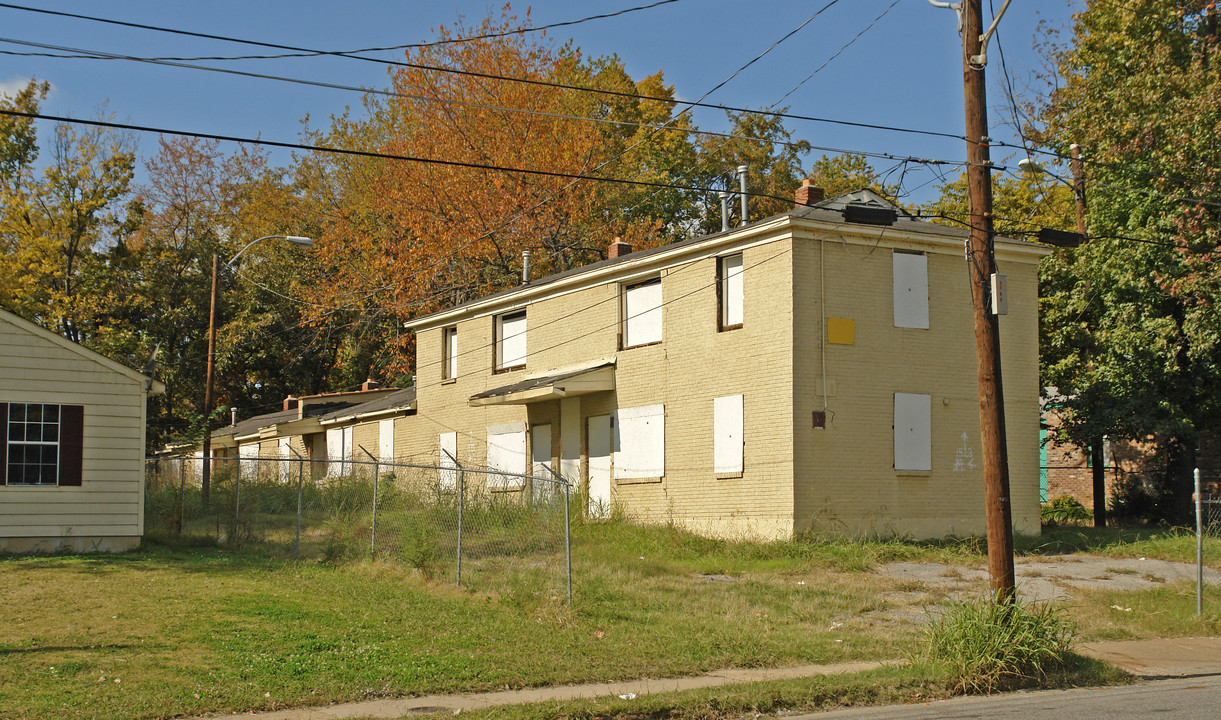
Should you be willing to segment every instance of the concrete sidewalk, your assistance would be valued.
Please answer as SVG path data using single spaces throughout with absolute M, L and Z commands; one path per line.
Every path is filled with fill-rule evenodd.
M 419 713 L 468 711 L 498 706 L 619 696 L 639 696 L 644 694 L 698 689 L 725 685 L 860 672 L 877 668 L 887 664 L 882 662 L 852 662 L 839 664 L 813 665 L 767 669 L 728 669 L 697 676 L 663 679 L 648 679 L 622 682 L 548 687 L 473 694 L 438 695 L 409 698 L 366 701 L 319 707 L 243 714 L 261 720 L 334 720 L 354 718 L 396 718 Z M 217 714 L 205 718 L 229 717 Z
M 1221 637 L 1198 637 L 1085 643 L 1074 648 L 1081 654 L 1112 663 L 1139 677 L 1146 678 L 1158 678 L 1221 674 Z
M 556 702 L 617 696 L 637 696 L 653 693 L 680 691 L 762 681 L 854 673 L 903 662 L 897 660 L 889 662 L 860 662 L 767 669 L 728 669 L 697 676 L 536 688 L 495 692 L 429 696 L 356 702 L 320 707 L 245 714 L 263 720 L 335 720 L 355 718 L 398 718 L 413 714 L 432 712 L 454 713 L 498 706 L 546 702 Z M 1221 637 L 1205 637 L 1084 643 L 1074 648 L 1081 654 L 1112 663 L 1141 678 L 1158 678 L 1221 674 Z

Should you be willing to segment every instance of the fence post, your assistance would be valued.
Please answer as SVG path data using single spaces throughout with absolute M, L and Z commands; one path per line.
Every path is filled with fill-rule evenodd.
M 300 544 L 302 513 L 302 493 L 304 457 L 294 449 L 290 444 L 289 449 L 298 459 L 298 477 L 296 517 L 295 560 L 300 558 Z
M 231 547 L 238 548 L 238 529 L 240 521 L 240 482 L 242 474 L 242 462 L 239 455 L 237 466 L 237 471 L 235 475 L 235 493 L 234 514 L 235 524 L 231 535 L 229 539 Z
M 1197 617 L 1202 616 L 1203 568 L 1203 527 L 1202 514 L 1203 502 L 1201 488 L 1201 474 L 1198 467 L 1193 470 L 1197 538 L 1196 549 L 1197 581 Z
M 184 528 L 185 514 L 185 467 L 186 457 L 180 457 L 179 477 L 180 483 L 180 500 L 177 535 L 181 536 Z
M 461 588 L 462 554 L 463 529 L 464 515 L 464 496 L 465 492 L 464 481 L 464 470 L 455 457 L 442 447 L 441 451 L 453 464 L 458 473 L 458 514 L 456 572 L 456 585 Z
M 564 478 L 558 474 L 550 466 L 544 466 L 556 479 L 562 486 L 564 494 L 564 522 L 565 540 L 568 606 L 572 606 L 572 572 L 571 549 L 570 520 L 570 496 L 571 484 Z
M 373 504 L 371 534 L 371 556 L 375 557 L 376 553 L 376 534 L 377 522 L 378 500 L 378 489 L 380 474 L 380 460 L 372 455 L 362 444 L 359 448 L 363 452 L 373 461 L 375 470 L 373 488 Z

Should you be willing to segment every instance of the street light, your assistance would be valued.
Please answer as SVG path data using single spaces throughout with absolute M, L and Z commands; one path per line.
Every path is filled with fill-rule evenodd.
M 213 399 L 212 395 L 215 358 L 219 257 L 216 253 L 212 256 L 212 276 L 209 323 L 209 337 L 205 386 L 204 412 L 203 463 L 201 475 L 201 488 L 202 502 L 206 508 L 209 499 L 211 458 L 211 416 Z M 248 249 L 262 241 L 272 239 L 281 239 L 290 243 L 306 247 L 312 246 L 314 242 L 312 238 L 294 235 L 269 235 L 257 238 L 246 245 L 225 264 L 225 268 L 231 268 Z

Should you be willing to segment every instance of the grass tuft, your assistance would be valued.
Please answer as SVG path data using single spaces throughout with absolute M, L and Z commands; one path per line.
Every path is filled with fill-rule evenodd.
M 926 633 L 929 657 L 934 661 L 947 667 L 952 688 L 959 693 L 987 693 L 1037 684 L 1065 665 L 1075 633 L 1073 626 L 1059 609 L 1049 604 L 1001 603 L 989 601 L 965 601 L 951 604 L 941 617 L 930 620 Z

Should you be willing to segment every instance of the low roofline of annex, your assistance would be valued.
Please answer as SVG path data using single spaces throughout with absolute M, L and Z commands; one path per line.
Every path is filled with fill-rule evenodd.
M 899 218 L 894 225 L 883 226 L 846 222 L 838 214 L 816 206 L 778 215 L 720 233 L 682 240 L 655 248 L 632 252 L 617 258 L 603 260 L 541 278 L 405 322 L 403 328 L 419 332 L 451 325 L 457 321 L 511 311 L 541 300 L 551 298 L 603 284 L 630 282 L 638 277 L 646 277 L 668 267 L 788 237 L 815 237 L 833 235 L 839 240 L 882 247 L 909 249 L 950 249 L 959 254 L 970 233 L 966 230 L 914 219 Z M 1052 252 L 1050 247 L 1031 242 L 996 236 L 996 253 L 1000 259 L 1035 263 Z

